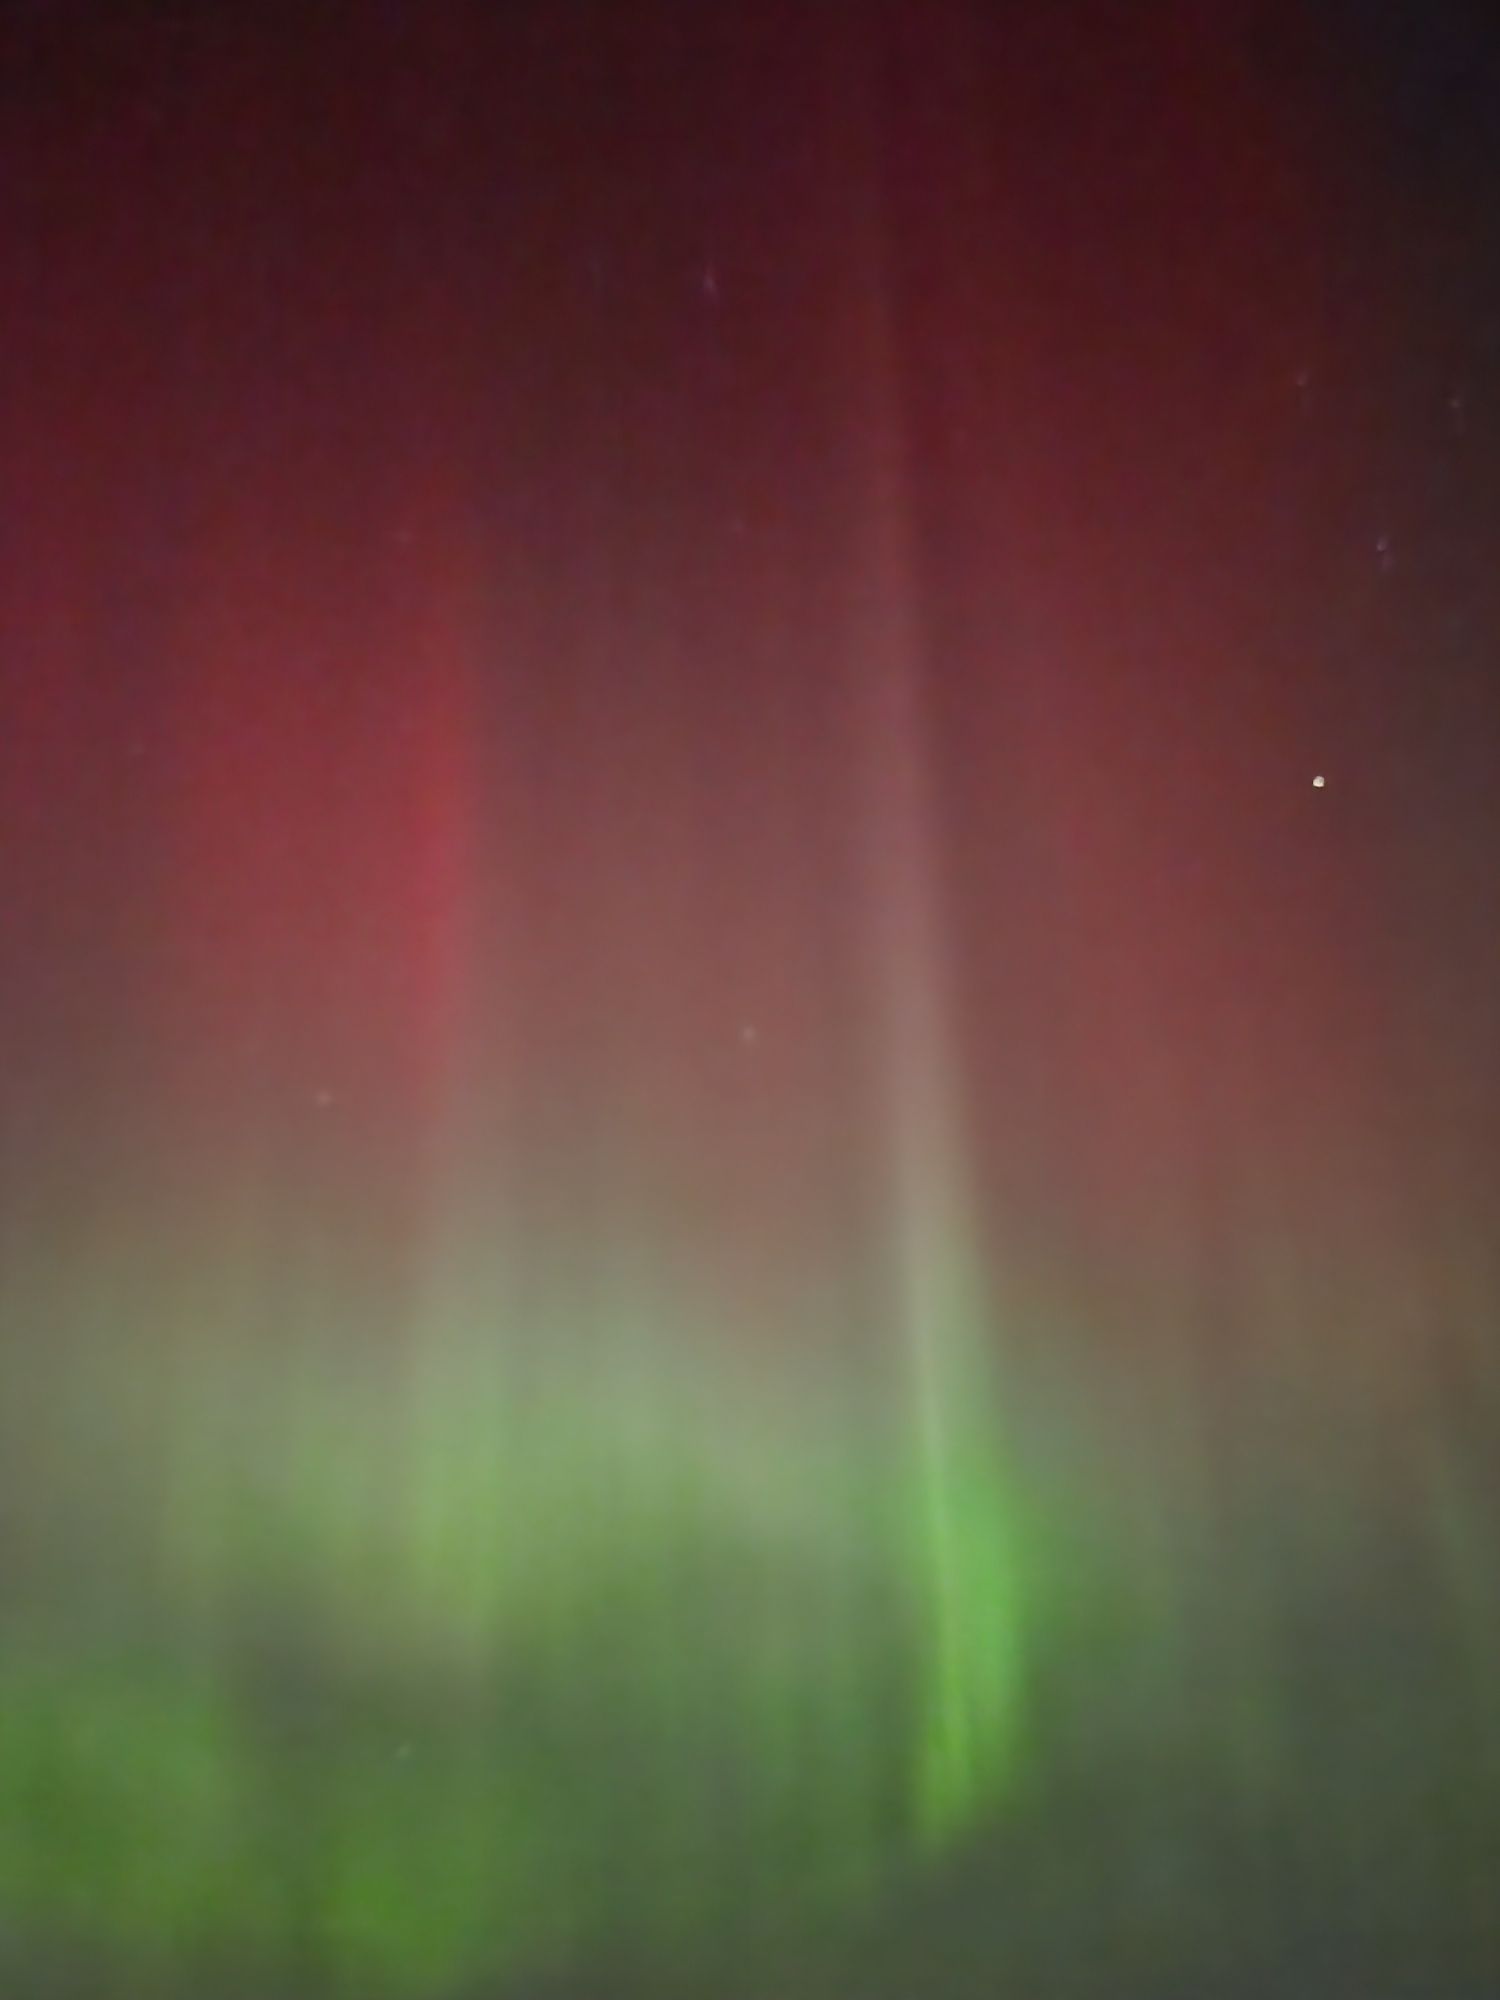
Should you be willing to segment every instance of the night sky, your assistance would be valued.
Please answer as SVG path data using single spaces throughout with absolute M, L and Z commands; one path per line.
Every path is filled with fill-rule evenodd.
M 805 4 L 9 3 L 0 8 L 0 1969 L 16 1994 L 845 1997 L 1419 1995 L 1482 2000 L 1500 1975 L 1500 25 L 1477 0 Z

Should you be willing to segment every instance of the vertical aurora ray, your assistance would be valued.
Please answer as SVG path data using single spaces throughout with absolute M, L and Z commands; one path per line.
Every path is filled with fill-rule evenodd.
M 882 217 L 866 211 L 854 286 L 858 319 L 850 343 L 864 378 L 857 587 L 861 609 L 851 635 L 849 700 L 873 1049 L 886 1242 L 897 1348 L 896 1379 L 908 1418 L 913 1540 L 925 1598 L 927 1681 L 913 1804 L 922 1838 L 935 1841 L 965 1822 L 994 1787 L 997 1767 L 1014 1732 L 1020 1590 L 992 1427 L 995 1330 L 988 1319 L 968 1170 L 946 951 L 931 731 L 922 692 L 927 662 L 908 514 L 909 492 L 892 323 L 893 295 Z

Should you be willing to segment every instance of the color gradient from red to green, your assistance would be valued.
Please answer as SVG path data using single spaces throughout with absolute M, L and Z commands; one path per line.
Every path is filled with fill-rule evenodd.
M 943 11 L 855 28 L 837 11 L 436 7 L 174 20 L 151 11 L 24 27 L 3 86 L 0 359 L 17 390 L 0 410 L 0 1427 L 0 1902 L 29 1938 L 138 1957 L 191 1983 L 221 1965 L 426 1992 L 616 1948 L 690 1981 L 716 1948 L 915 1894 L 964 1839 L 1020 1841 L 1113 1754 L 1193 1756 L 1238 1827 L 1291 1796 L 1304 1747 L 1274 1660 L 1282 1603 L 1375 1560 L 1404 1494 L 1453 1603 L 1464 1701 L 1498 1630 L 1484 1559 L 1484 1481 L 1440 1443 L 1486 1355 L 1495 1261 L 1481 1225 L 1494 1071 L 1472 977 L 1494 961 L 1457 826 L 1485 820 L 1476 765 L 1446 835 L 1382 802 L 1346 657 L 1378 649 L 1391 569 L 1364 441 L 1399 329 L 1372 313 L 1351 337 L 1321 135 L 1266 81 L 1257 9 Z M 1309 401 L 1331 375 L 1350 408 L 1337 445 L 1309 443 Z M 1044 1830 L 1015 1877 L 1047 1897 Z

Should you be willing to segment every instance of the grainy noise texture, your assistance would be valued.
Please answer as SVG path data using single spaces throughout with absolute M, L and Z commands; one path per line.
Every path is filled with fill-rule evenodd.
M 0 9 L 0 1974 L 5 1993 L 153 2000 L 659 2000 L 1047 2000 L 1486 2000 L 1500 1989 L 1500 1088 L 1500 208 L 1500 29 L 1458 0 L 1015 5 L 170 4 L 84 0 Z

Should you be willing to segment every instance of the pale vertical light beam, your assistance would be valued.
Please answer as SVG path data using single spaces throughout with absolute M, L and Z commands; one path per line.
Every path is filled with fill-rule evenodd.
M 882 1185 L 889 1206 L 885 1232 L 894 1289 L 898 1376 L 910 1419 L 916 1551 L 928 1623 L 927 1680 L 915 1803 L 920 1832 L 937 1839 L 970 1813 L 986 1788 L 1004 1729 L 1014 1665 L 1013 1580 L 1001 1541 L 1003 1508 L 977 1397 L 985 1371 L 979 1278 L 944 927 L 934 751 L 924 686 L 924 649 L 885 245 L 877 217 L 866 210 L 856 282 L 855 347 L 861 363 L 855 482 L 862 514 L 857 541 L 860 592 L 853 633 L 851 694 L 870 1004 L 874 1015 Z

